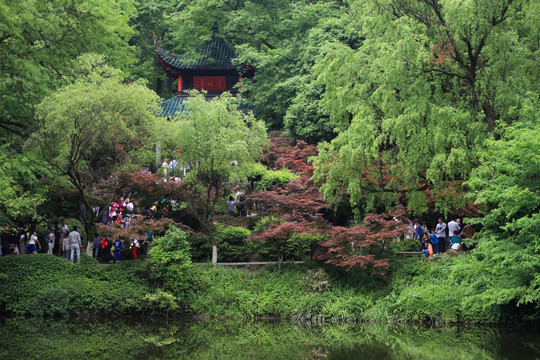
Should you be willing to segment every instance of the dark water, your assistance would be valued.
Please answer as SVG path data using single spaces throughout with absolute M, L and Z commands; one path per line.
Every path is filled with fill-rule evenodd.
M 487 327 L 447 327 L 435 329 L 421 326 L 395 326 L 384 324 L 338 325 L 300 325 L 288 322 L 189 321 L 109 320 L 50 321 L 31 319 L 0 319 L 0 359 L 344 359 L 520 359 L 540 359 L 540 333 L 537 331 Z

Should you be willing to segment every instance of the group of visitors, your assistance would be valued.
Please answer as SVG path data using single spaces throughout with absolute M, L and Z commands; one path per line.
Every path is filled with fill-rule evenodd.
M 190 172 L 195 164 L 188 162 L 184 164 L 179 164 L 177 160 L 173 159 L 169 163 L 166 157 L 163 162 L 158 162 L 154 165 L 155 171 L 162 177 L 165 182 L 170 181 L 174 182 L 179 183 L 181 182 L 181 178 L 186 176 L 188 172 Z
M 47 250 L 47 254 L 53 255 L 56 252 L 58 256 L 62 256 L 74 262 L 76 258 L 79 262 L 82 245 L 81 237 L 76 225 L 71 232 L 64 219 L 59 227 L 57 221 L 47 229 L 47 232 L 43 240 Z M 36 230 L 36 224 L 27 224 L 25 227 L 16 231 L 8 227 L 4 227 L 0 235 L 0 255 L 4 256 L 12 254 L 17 255 L 36 254 L 42 247 L 42 243 L 38 238 Z
M 45 236 L 43 242 L 39 241 L 37 234 L 34 228 L 30 226 L 15 232 L 5 226 L 0 234 L 0 256 L 14 255 L 37 254 L 37 251 L 42 248 L 42 242 L 47 250 L 47 254 L 52 255 L 56 254 L 73 262 L 79 262 L 83 246 L 82 239 L 77 226 L 70 230 L 65 220 L 62 220 L 60 226 L 53 225 L 48 228 Z M 118 238 L 111 239 L 110 235 L 102 238 L 95 232 L 93 242 L 93 257 L 104 259 L 107 263 L 120 262 L 120 256 L 124 248 L 124 242 Z M 132 239 L 129 246 L 132 260 L 137 260 L 139 251 L 143 247 L 148 248 L 149 237 L 145 237 L 142 241 L 136 238 Z
M 60 224 L 56 221 L 47 227 L 47 231 L 45 237 L 40 241 L 36 232 L 37 224 L 26 224 L 23 228 L 16 230 L 5 226 L 0 233 L 0 256 L 7 255 L 16 255 L 35 254 L 41 249 L 48 254 L 63 257 L 73 262 L 79 262 L 83 243 L 81 236 L 76 225 L 71 231 L 65 220 L 61 220 Z M 102 211 L 97 206 L 92 209 L 95 216 L 101 215 L 102 222 L 110 226 L 117 224 L 128 229 L 130 223 L 134 216 L 134 206 L 129 195 L 124 194 Z M 102 238 L 96 233 L 92 242 L 88 243 L 89 247 L 93 245 L 92 254 L 95 257 L 110 263 L 120 261 L 120 255 L 124 250 L 124 243 L 121 239 L 113 238 L 109 235 Z M 149 238 L 145 236 L 144 240 L 132 239 L 129 245 L 131 258 L 137 261 L 139 249 L 144 246 L 147 250 Z
M 422 252 L 431 259 L 433 255 L 437 255 L 445 252 L 451 250 L 459 251 L 462 250 L 462 239 L 466 237 L 470 237 L 470 232 L 473 228 L 469 225 L 463 227 L 459 218 L 452 219 L 448 224 L 445 223 L 443 218 L 439 218 L 437 223 L 431 232 L 426 223 L 421 223 L 417 220 L 409 226 L 410 228 L 407 237 L 412 238 L 411 237 L 419 241 L 419 247 Z
M 242 189 L 238 189 L 236 192 L 234 197 L 230 194 L 226 203 L 226 210 L 229 215 L 237 217 L 240 216 L 248 217 L 252 217 L 251 212 L 247 208 L 245 195 Z
M 109 263 L 119 263 L 120 261 L 121 253 L 125 250 L 124 243 L 120 238 L 112 238 L 109 236 L 101 237 L 95 232 L 93 242 L 93 258 L 100 258 Z M 147 238 L 145 237 L 142 243 L 136 238 L 130 242 L 131 256 L 133 260 L 138 260 L 138 253 L 142 245 L 147 245 Z
M 134 215 L 134 206 L 130 198 L 130 197 L 121 196 L 118 201 L 112 201 L 108 208 L 103 211 L 101 215 L 101 219 L 103 223 L 110 226 L 115 223 L 119 224 L 123 227 L 128 228 L 132 219 Z M 99 213 L 99 207 L 98 210 Z

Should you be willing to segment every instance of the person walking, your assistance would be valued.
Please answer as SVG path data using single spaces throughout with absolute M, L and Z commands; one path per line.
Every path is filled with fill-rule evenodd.
M 62 219 L 61 221 L 61 225 L 59 228 L 59 239 L 62 240 L 65 238 L 66 237 L 64 236 L 69 234 L 69 228 L 67 224 L 65 219 Z M 60 255 L 60 250 L 66 250 L 62 248 L 64 247 L 59 246 L 59 257 Z
M 448 237 L 451 238 L 457 230 L 458 234 L 461 232 L 460 226 L 458 222 L 459 219 L 452 219 L 452 220 L 448 222 L 447 226 L 448 232 Z
M 36 246 L 38 246 L 40 250 L 41 248 L 41 246 L 38 240 L 37 234 L 36 231 L 33 231 L 30 237 L 28 244 L 28 253 L 31 254 L 37 254 L 37 251 Z
M 62 246 L 60 247 L 62 251 L 63 257 L 64 257 L 69 260 L 70 260 L 70 253 L 69 234 L 65 232 L 64 236 L 61 241 L 62 241 Z
M 131 252 L 133 260 L 137 260 L 138 259 L 137 252 L 140 246 L 141 246 L 139 241 L 136 237 L 132 242 L 131 246 L 132 248 Z
M 75 252 L 77 257 L 77 262 L 80 262 L 80 255 L 82 244 L 80 235 L 77 230 L 77 226 L 73 226 L 73 231 L 70 232 L 68 237 L 71 250 L 70 253 L 70 258 L 71 262 L 75 263 L 75 256 L 74 258 Z
M 21 229 L 18 234 L 18 240 L 19 238 L 18 247 L 18 254 L 21 255 L 26 255 L 27 253 L 27 236 L 24 231 L 25 230 Z

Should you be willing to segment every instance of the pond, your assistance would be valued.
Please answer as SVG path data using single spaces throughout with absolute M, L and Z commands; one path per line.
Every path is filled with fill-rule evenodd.
M 394 326 L 390 324 L 348 324 L 302 325 L 289 322 L 249 322 L 222 320 L 208 321 L 158 321 L 127 319 L 109 320 L 50 320 L 9 318 L 0 320 L 1 345 L 0 346 L 0 359 L 235 359 L 433 359 L 540 359 L 540 333 L 536 331 L 489 327 L 451 327 L 433 328 L 422 326 Z

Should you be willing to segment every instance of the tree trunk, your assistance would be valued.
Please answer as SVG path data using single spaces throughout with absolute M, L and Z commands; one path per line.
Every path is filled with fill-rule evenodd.
M 212 247 L 212 264 L 215 266 L 217 263 L 217 245 L 213 244 Z
M 283 260 L 283 254 L 279 254 L 281 255 L 278 255 L 278 272 L 281 273 L 281 269 Z
M 212 264 L 215 266 L 217 263 L 217 245 L 215 241 L 214 234 L 214 229 L 212 226 L 208 228 L 208 235 L 210 242 L 212 246 Z
M 93 257 L 93 242 L 89 241 L 87 243 L 87 248 L 86 252 L 87 256 L 92 257 Z

